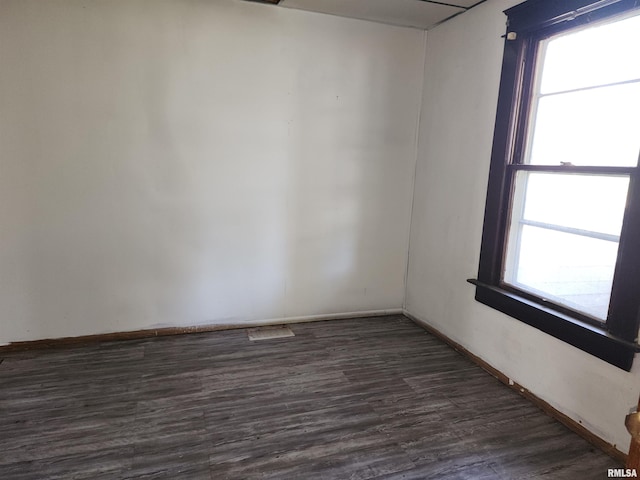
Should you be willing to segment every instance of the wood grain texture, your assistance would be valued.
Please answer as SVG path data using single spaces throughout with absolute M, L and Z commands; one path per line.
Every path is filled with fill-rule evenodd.
M 635 469 L 640 471 L 640 440 L 633 438 L 633 434 L 630 442 L 629 453 L 626 462 L 626 467 Z M 640 411 L 640 399 L 638 400 L 638 406 L 636 411 Z
M 409 314 L 404 314 L 409 318 L 413 320 L 417 325 L 423 328 L 430 333 L 473 362 L 494 377 L 526 399 L 530 401 L 539 408 L 577 434 L 621 463 L 627 462 L 627 455 L 608 442 L 599 437 L 571 418 L 561 412 L 548 403 L 519 384 L 513 381 L 503 373 L 446 336 L 436 329 L 430 326 Z
M 432 335 L 402 316 L 292 324 L 295 337 L 250 343 L 244 329 L 94 344 L 87 346 L 8 353 L 0 365 L 0 478 L 7 479 L 395 479 L 469 478 L 478 479 L 598 479 L 606 477 L 606 468 L 621 468 L 620 463 L 596 449 Z

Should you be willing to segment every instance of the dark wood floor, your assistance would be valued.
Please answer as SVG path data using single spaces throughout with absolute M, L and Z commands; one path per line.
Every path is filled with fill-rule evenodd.
M 537 478 L 582 480 L 606 478 L 606 468 L 620 468 L 621 464 L 594 448 L 463 357 L 402 316 L 292 325 L 295 337 L 252 343 L 242 330 L 106 343 L 92 346 L 7 354 L 0 366 L 0 479 L 273 479 L 514 479 Z

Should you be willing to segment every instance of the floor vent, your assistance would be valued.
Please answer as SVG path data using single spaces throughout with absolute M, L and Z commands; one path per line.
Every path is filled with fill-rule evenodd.
M 265 327 L 260 327 L 248 329 L 247 333 L 249 340 L 254 341 L 274 339 L 279 338 L 283 338 L 295 336 L 293 332 L 289 327 L 283 326 L 267 326 Z

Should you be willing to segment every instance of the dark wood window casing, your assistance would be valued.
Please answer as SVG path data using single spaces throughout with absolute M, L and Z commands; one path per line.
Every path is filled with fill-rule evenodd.
M 476 300 L 530 325 L 620 368 L 629 371 L 638 348 L 637 337 L 640 319 L 640 167 L 540 165 L 524 164 L 523 159 L 524 144 L 527 134 L 530 102 L 534 81 L 538 47 L 541 41 L 558 33 L 617 16 L 640 8 L 640 0 L 530 0 L 505 11 L 508 20 L 501 77 L 484 220 L 478 278 L 468 280 L 476 286 Z M 511 203 L 516 171 L 531 171 L 594 174 L 625 175 L 629 176 L 629 189 L 620 238 L 608 314 L 606 322 L 598 322 L 589 316 L 505 284 L 502 279 Z M 629 62 L 637 62 L 638 58 L 630 58 Z

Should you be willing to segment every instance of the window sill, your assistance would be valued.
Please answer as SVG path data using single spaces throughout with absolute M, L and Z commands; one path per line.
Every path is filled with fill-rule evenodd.
M 640 351 L 640 345 L 632 343 L 612 335 L 603 329 L 563 314 L 507 291 L 478 281 L 470 278 L 468 282 L 476 286 L 475 300 L 523 322 L 559 339 L 626 371 L 630 371 L 632 365 L 635 352 Z

